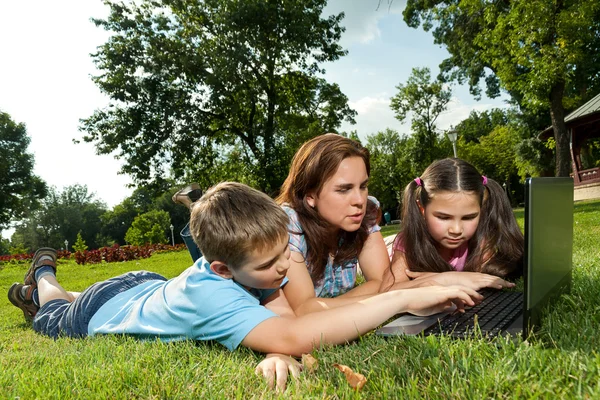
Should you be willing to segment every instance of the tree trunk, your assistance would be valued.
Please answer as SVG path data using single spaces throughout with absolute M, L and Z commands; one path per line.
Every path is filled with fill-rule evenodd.
M 550 111 L 554 136 L 556 144 L 556 170 L 555 175 L 561 177 L 568 177 L 570 173 L 571 169 L 570 140 L 564 119 L 565 117 L 565 112 L 562 102 L 564 94 L 565 83 L 562 81 L 554 85 L 550 92 Z

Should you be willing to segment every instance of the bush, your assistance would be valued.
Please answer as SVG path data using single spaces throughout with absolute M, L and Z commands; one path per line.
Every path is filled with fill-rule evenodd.
M 170 217 L 168 212 L 160 210 L 154 210 L 137 216 L 134 220 L 131 226 L 126 233 L 125 240 L 128 244 L 139 246 L 147 244 L 163 244 L 168 242 L 168 238 L 166 234 L 170 224 Z

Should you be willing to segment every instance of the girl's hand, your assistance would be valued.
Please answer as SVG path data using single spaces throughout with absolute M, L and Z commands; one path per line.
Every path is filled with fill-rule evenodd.
M 487 274 L 475 272 L 468 272 L 452 271 L 439 273 L 429 272 L 414 272 L 406 269 L 406 273 L 409 278 L 422 282 L 417 286 L 443 285 L 441 286 L 460 285 L 468 287 L 474 290 L 479 290 L 486 287 L 498 289 L 515 287 L 515 284 L 495 276 Z
M 427 316 L 447 310 L 454 304 L 457 310 L 462 310 L 467 306 L 471 307 L 481 302 L 483 297 L 474 290 L 468 287 L 455 285 L 457 286 L 432 286 L 409 289 L 404 291 L 411 299 L 407 305 L 406 311 L 414 315 L 421 316 Z

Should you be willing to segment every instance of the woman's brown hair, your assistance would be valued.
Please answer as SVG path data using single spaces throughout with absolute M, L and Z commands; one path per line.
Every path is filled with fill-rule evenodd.
M 306 198 L 309 193 L 320 193 L 326 181 L 334 175 L 343 160 L 350 157 L 360 157 L 365 163 L 367 175 L 370 175 L 370 156 L 368 150 L 358 142 L 336 134 L 329 133 L 314 138 L 306 143 L 296 152 L 288 175 L 276 200 L 280 204 L 286 204 L 296 211 L 303 232 L 291 232 L 297 234 L 304 234 L 307 243 L 308 253 L 306 262 L 314 282 L 321 280 L 330 254 L 334 254 L 334 264 L 342 263 L 356 258 L 361 251 L 369 233 L 369 227 L 377 223 L 379 215 L 378 207 L 372 202 L 368 200 L 366 212 L 360 227 L 357 231 L 353 232 L 340 231 L 338 237 L 331 237 L 330 224 L 321 218 L 316 210 L 308 205 Z

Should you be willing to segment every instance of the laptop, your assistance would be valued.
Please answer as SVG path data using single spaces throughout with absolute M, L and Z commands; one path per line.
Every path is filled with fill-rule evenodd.
M 556 298 L 570 290 L 572 270 L 573 216 L 574 185 L 571 177 L 547 178 L 528 178 L 525 183 L 525 224 L 524 278 L 523 292 L 487 289 L 483 290 L 484 299 L 482 303 L 468 310 L 464 314 L 447 312 L 425 317 L 420 317 L 408 314 L 401 314 L 398 318 L 376 330 L 377 334 L 385 336 L 410 335 L 431 335 L 444 334 L 460 338 L 467 337 L 476 332 L 481 332 L 481 336 L 514 335 L 522 334 L 525 339 L 533 329 L 540 326 L 542 311 L 553 303 Z

